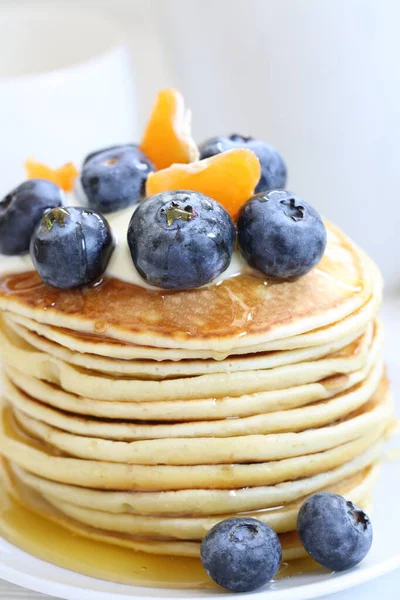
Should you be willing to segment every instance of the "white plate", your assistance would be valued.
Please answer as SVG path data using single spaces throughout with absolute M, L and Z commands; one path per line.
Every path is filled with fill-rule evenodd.
M 323 596 L 347 589 L 386 574 L 400 567 L 400 520 L 397 515 L 400 504 L 400 491 L 399 462 L 384 464 L 383 472 L 374 495 L 375 507 L 372 517 L 374 532 L 374 539 L 371 551 L 365 560 L 357 567 L 348 572 L 331 574 L 323 569 L 306 574 L 283 579 L 268 585 L 252 595 L 262 600 L 305 600 Z M 227 596 L 233 594 L 217 593 L 213 590 L 179 590 L 133 587 L 101 581 L 77 574 L 60 568 L 35 558 L 8 543 L 0 538 L 0 578 L 23 587 L 67 600 L 138 600 L 162 598 L 221 598 L 221 594 Z M 387 326 L 387 361 L 395 395 L 400 398 L 400 362 L 397 349 L 400 330 L 398 316 L 400 309 L 400 301 L 384 306 L 383 316 Z M 400 446 L 399 437 L 393 445 Z

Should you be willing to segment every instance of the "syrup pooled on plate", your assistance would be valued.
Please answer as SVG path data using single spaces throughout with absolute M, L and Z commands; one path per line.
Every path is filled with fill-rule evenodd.
M 209 579 L 203 568 L 199 559 L 148 554 L 90 539 L 73 533 L 47 517 L 36 502 L 34 497 L 17 500 L 10 492 L 0 476 L 0 535 L 10 543 L 38 558 L 66 569 L 85 575 L 117 583 L 138 586 L 162 588 L 202 588 L 221 589 Z M 310 559 L 302 559 L 288 563 L 283 563 L 275 579 L 285 578 L 318 569 L 318 565 Z M 24 505 L 25 500 L 35 506 L 34 510 Z

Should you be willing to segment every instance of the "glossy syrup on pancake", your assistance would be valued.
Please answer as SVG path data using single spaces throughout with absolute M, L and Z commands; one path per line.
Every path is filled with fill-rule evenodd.
M 239 346 L 246 346 L 311 330 L 344 318 L 362 306 L 370 296 L 375 286 L 370 263 L 344 235 L 329 224 L 329 240 L 325 254 L 320 264 L 306 275 L 295 281 L 278 282 L 245 274 L 227 280 L 218 285 L 180 292 L 152 291 L 114 279 L 106 279 L 82 290 L 59 290 L 45 285 L 35 272 L 6 276 L 0 282 L 0 308 L 33 317 L 41 322 L 86 332 L 102 334 L 129 342 L 167 348 L 204 348 L 222 351 Z
M 46 325 L 13 312 L 7 312 L 4 316 L 6 323 L 14 322 L 39 335 L 42 339 L 56 343 L 67 350 L 84 355 L 93 355 L 103 357 L 107 359 L 121 359 L 125 361 L 147 359 L 157 363 L 167 361 L 185 361 L 189 359 L 212 359 L 217 362 L 223 361 L 229 356 L 256 354 L 260 352 L 274 352 L 284 350 L 297 350 L 336 342 L 349 335 L 365 330 L 366 326 L 373 320 L 380 302 L 380 295 L 376 292 L 358 310 L 339 321 L 302 334 L 269 342 L 232 349 L 223 353 L 211 350 L 175 349 L 158 348 L 146 346 L 141 346 L 113 339 L 100 334 L 89 333 L 55 326 Z

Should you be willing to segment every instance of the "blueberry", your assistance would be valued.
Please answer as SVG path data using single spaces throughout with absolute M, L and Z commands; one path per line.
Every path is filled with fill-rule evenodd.
M 92 153 L 84 160 L 80 179 L 89 207 L 103 213 L 107 213 L 122 209 L 137 203 L 142 197 L 146 181 L 149 173 L 155 170 L 150 160 L 144 155 L 136 145 L 124 145 L 122 146 L 115 146 Z
M 133 144 L 126 144 L 122 145 L 114 145 L 94 151 L 88 154 L 85 158 L 83 162 L 83 166 L 84 165 L 89 161 L 96 156 L 105 152 L 118 150 L 131 149 L 137 148 L 137 146 Z
M 303 545 L 312 558 L 324 567 L 336 571 L 342 571 L 353 567 L 363 560 L 369 551 L 372 543 L 372 526 L 368 517 L 361 509 L 337 494 L 323 492 L 312 495 L 304 502 L 299 512 L 297 526 L 299 536 Z
M 301 200 L 292 193 L 280 190 L 275 190 L 255 195 L 242 206 L 237 224 L 239 245 L 241 252 L 250 265 L 269 276 L 284 279 L 290 279 L 302 276 L 312 269 L 321 259 L 326 246 L 327 236 L 325 226 L 318 212 L 306 202 Z
M 267 190 L 284 188 L 286 185 L 287 175 L 287 171 L 285 163 L 282 157 L 275 148 L 263 141 L 255 139 L 251 137 L 247 137 L 236 134 L 233 134 L 228 137 L 214 137 L 204 142 L 199 148 L 201 159 L 210 157 L 222 152 L 235 148 L 247 148 L 253 151 L 259 159 L 261 167 L 261 177 L 255 191 L 256 193 Z
M 0 203 L 0 253 L 7 255 L 16 255 L 28 252 L 31 237 L 35 227 L 40 220 L 44 212 L 48 209 L 61 206 L 63 202 L 63 193 L 60 187 L 50 181 L 41 179 L 32 179 L 24 182 L 8 194 Z
M 159 193 L 142 202 L 132 216 L 128 230 L 128 242 L 133 261 L 138 271 L 149 284 L 159 287 L 178 290 L 196 288 L 206 284 L 213 280 L 229 266 L 235 241 L 235 230 L 231 217 L 222 205 L 207 196 L 193 191 L 179 190 Z
M 201 547 L 201 561 L 208 575 L 219 585 L 233 592 L 245 592 L 252 591 L 264 585 L 273 578 L 279 568 L 282 558 L 282 548 L 277 534 L 267 525 L 253 518 L 233 518 L 222 521 L 212 528 L 203 540 Z
M 114 241 L 108 221 L 99 213 L 88 209 L 77 207 L 60 207 L 47 212 L 37 226 L 31 239 L 30 252 L 34 265 L 43 281 L 54 287 L 64 289 L 73 288 L 84 285 L 99 279 L 105 271 L 114 247 Z

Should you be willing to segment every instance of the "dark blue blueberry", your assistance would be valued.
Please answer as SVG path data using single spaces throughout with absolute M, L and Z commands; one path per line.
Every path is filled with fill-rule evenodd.
M 287 171 L 285 163 L 281 155 L 271 146 L 265 142 L 251 137 L 247 137 L 236 134 L 233 134 L 228 137 L 215 137 L 206 141 L 199 147 L 201 159 L 210 157 L 222 152 L 236 148 L 247 148 L 253 151 L 259 159 L 261 167 L 261 178 L 255 190 L 256 193 L 272 189 L 283 189 L 286 185 L 287 175 Z
M 28 252 L 31 237 L 35 227 L 40 220 L 44 212 L 48 209 L 61 206 L 63 202 L 63 193 L 60 187 L 50 181 L 41 179 L 31 179 L 21 184 L 7 195 L 0 203 L 0 253 L 7 255 L 18 255 Z
M 233 518 L 222 521 L 212 528 L 203 540 L 201 547 L 201 560 L 204 567 L 211 579 L 221 586 L 233 592 L 246 592 L 256 590 L 271 580 L 278 571 L 282 558 L 282 548 L 277 534 L 267 525 L 253 518 Z
M 290 279 L 299 277 L 307 273 L 321 260 L 326 246 L 327 236 L 324 224 L 318 212 L 310 205 L 289 192 L 278 190 L 257 194 L 245 203 L 240 212 L 237 225 L 240 250 L 250 265 L 271 277 L 283 279 Z
M 94 151 L 88 154 L 85 158 L 83 162 L 83 166 L 84 165 L 89 161 L 96 156 L 105 152 L 119 150 L 117 151 L 126 149 L 128 150 L 137 148 L 137 145 L 133 144 L 125 144 L 121 145 L 114 145 Z
M 88 284 L 99 279 L 105 271 L 114 247 L 114 241 L 109 224 L 101 214 L 88 209 L 77 207 L 60 207 L 47 212 L 37 226 L 31 239 L 30 252 L 35 267 L 43 281 L 51 286 L 64 289 L 73 288 Z
M 138 271 L 149 284 L 167 289 L 184 289 L 197 288 L 210 282 L 227 269 L 231 260 L 235 239 L 235 230 L 231 217 L 222 205 L 202 194 L 191 191 L 178 190 L 160 193 L 144 200 L 133 214 L 128 231 L 128 242 L 133 261 Z
M 297 526 L 299 537 L 306 550 L 314 560 L 323 566 L 334 571 L 342 571 L 353 567 L 362 561 L 370 550 L 373 535 L 371 522 L 367 515 L 361 509 L 337 494 L 322 492 L 313 495 L 304 502 L 299 512 Z
M 146 181 L 149 173 L 155 170 L 153 164 L 140 150 L 136 145 L 124 145 L 107 148 L 90 154 L 84 161 L 80 179 L 89 207 L 103 213 L 107 213 L 122 209 L 137 203 L 142 197 Z

